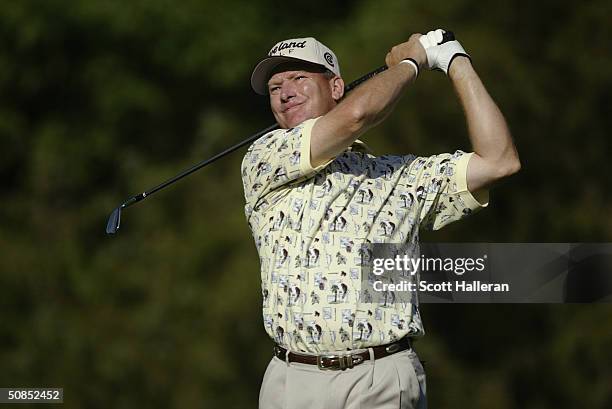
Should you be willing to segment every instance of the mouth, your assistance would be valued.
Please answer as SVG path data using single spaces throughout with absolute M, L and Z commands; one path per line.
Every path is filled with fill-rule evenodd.
M 296 111 L 300 106 L 301 108 L 302 103 L 297 103 L 299 104 L 292 105 L 288 107 L 283 110 L 283 113 L 290 113 Z

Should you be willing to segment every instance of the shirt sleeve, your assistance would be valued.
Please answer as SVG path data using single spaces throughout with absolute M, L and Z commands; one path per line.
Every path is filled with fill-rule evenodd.
M 470 215 L 488 205 L 488 191 L 484 190 L 478 192 L 478 199 L 467 189 L 467 169 L 469 161 L 473 153 L 466 153 L 459 150 L 452 154 L 447 153 L 426 157 L 418 157 L 411 164 L 408 170 L 408 182 L 413 185 L 416 192 L 416 199 L 420 206 L 419 216 L 421 227 L 428 229 L 437 230 L 453 222 Z
M 303 122 L 295 128 L 275 130 L 265 135 L 251 145 L 243 159 L 241 168 L 244 191 L 247 204 L 254 206 L 259 201 L 270 193 L 278 190 L 282 187 L 291 183 L 306 179 L 312 176 L 319 170 L 328 165 L 331 160 L 315 168 L 311 167 L 310 156 L 310 144 L 312 127 L 318 118 L 314 118 Z

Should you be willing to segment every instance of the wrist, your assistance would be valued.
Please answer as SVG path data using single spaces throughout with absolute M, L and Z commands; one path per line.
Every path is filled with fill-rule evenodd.
M 411 58 L 406 58 L 401 61 L 400 61 L 398 65 L 402 65 L 403 64 L 411 66 L 414 72 L 414 76 L 415 78 L 418 77 L 419 71 L 419 66 L 415 59 Z
M 471 59 L 466 55 L 461 55 L 457 54 L 459 55 L 454 56 L 450 63 L 448 71 L 448 75 L 451 80 L 459 80 L 463 78 L 471 72 L 473 72 L 473 68 L 471 64 Z

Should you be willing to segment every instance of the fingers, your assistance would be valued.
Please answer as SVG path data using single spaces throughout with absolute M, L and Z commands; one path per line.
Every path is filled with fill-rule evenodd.
M 461 45 L 455 38 L 452 32 L 448 32 L 442 29 L 438 29 L 429 32 L 420 38 L 419 41 L 425 50 L 427 59 L 427 65 L 429 69 L 441 71 L 448 75 L 448 70 L 453 60 L 457 56 L 465 56 L 469 59 L 470 58 Z
M 409 37 L 409 41 L 411 40 L 415 41 L 419 39 L 423 34 L 419 33 L 414 33 Z
M 443 41 L 444 30 L 440 29 L 430 31 L 426 34 L 420 37 L 420 42 L 424 48 L 426 50 L 431 47 L 438 45 Z
M 390 67 L 398 64 L 404 59 L 411 58 L 421 65 L 427 62 L 427 57 L 424 48 L 418 39 L 423 35 L 419 33 L 414 33 L 409 37 L 408 41 L 394 46 L 386 56 L 385 60 L 388 67 Z
M 394 46 L 387 54 L 385 60 L 388 67 L 396 65 L 407 59 L 412 59 L 417 66 L 417 72 L 421 67 L 425 66 L 430 69 L 442 71 L 447 74 L 450 66 L 456 56 L 464 56 L 470 58 L 461 45 L 455 38 L 452 31 L 446 31 L 442 29 L 437 29 L 428 32 L 424 35 L 417 33 L 412 34 L 406 42 Z
M 387 66 L 387 67 L 391 67 L 396 64 L 392 58 L 391 56 L 391 52 L 388 52 L 385 58 L 385 62 Z

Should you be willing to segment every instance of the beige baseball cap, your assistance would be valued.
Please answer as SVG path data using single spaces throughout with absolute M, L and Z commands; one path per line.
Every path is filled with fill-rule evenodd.
M 284 40 L 274 45 L 268 54 L 268 57 L 259 62 L 252 73 L 251 80 L 252 87 L 256 93 L 263 95 L 268 94 L 268 82 L 271 72 L 280 64 L 286 62 L 304 61 L 319 65 L 331 71 L 336 75 L 340 76 L 339 64 L 336 56 L 330 49 L 313 37 L 300 38 Z

